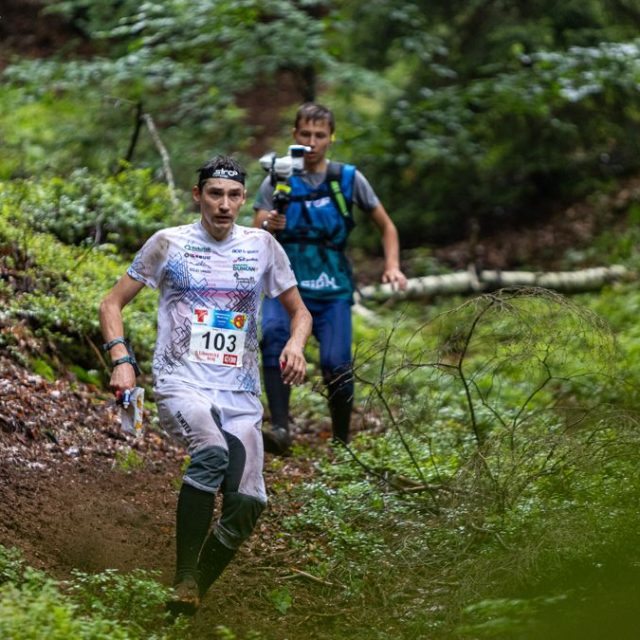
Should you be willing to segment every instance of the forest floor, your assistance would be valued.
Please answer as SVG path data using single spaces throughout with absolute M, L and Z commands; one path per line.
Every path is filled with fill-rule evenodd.
M 174 563 L 174 517 L 184 452 L 158 431 L 148 428 L 140 439 L 121 433 L 118 412 L 111 397 L 92 386 L 68 378 L 50 382 L 0 355 L 0 545 L 19 548 L 28 564 L 58 579 L 66 579 L 74 569 L 90 573 L 113 569 L 128 571 L 137 568 L 155 571 L 161 583 L 171 584 Z M 274 613 L 273 605 L 259 595 L 273 588 L 275 575 L 295 577 L 295 558 L 287 557 L 277 523 L 296 505 L 273 499 L 254 534 L 203 604 L 193 635 L 198 638 L 197 627 L 210 630 L 221 623 L 231 628 L 260 629 Z M 268 487 L 275 485 L 276 467 L 279 484 L 288 487 L 313 475 L 313 460 L 301 456 L 277 459 L 266 453 L 265 474 Z M 296 437 L 299 443 L 313 442 L 315 447 L 328 447 L 328 433 L 318 424 L 314 433 L 306 433 L 298 426 Z
M 149 428 L 139 440 L 120 432 L 117 409 L 106 391 L 78 382 L 73 375 L 51 382 L 31 372 L 16 361 L 0 355 L 0 545 L 19 548 L 29 564 L 63 580 L 73 569 L 96 573 L 110 568 L 125 571 L 138 568 L 156 571 L 162 584 L 171 583 L 174 559 L 174 517 L 184 452 L 157 430 Z M 281 520 L 297 509 L 283 489 L 313 477 L 315 452 L 330 452 L 327 419 L 317 422 L 298 420 L 293 430 L 296 439 L 305 453 L 282 459 L 266 454 L 265 475 L 271 501 L 256 531 L 207 598 L 194 624 L 194 638 L 206 637 L 206 630 L 223 623 L 233 629 L 258 630 L 278 625 L 278 638 L 314 637 L 298 628 L 286 629 L 286 625 L 311 625 L 327 616 L 311 601 L 304 617 L 278 616 L 266 595 L 275 585 L 303 577 L 282 534 Z M 554 268 L 554 257 L 571 248 L 587 247 L 602 224 L 599 211 L 623 208 L 638 189 L 639 180 L 634 180 L 603 204 L 575 206 L 535 228 L 499 233 L 483 240 L 485 265 L 501 269 L 535 262 L 539 268 Z M 440 261 L 456 268 L 469 259 L 469 244 L 462 243 L 433 251 Z M 18 344 L 23 340 L 19 326 L 4 326 L 0 330 L 13 332 Z M 377 266 L 372 265 L 365 278 L 373 275 Z M 35 347 L 24 342 L 25 353 Z M 546 253 L 551 259 L 540 263 Z

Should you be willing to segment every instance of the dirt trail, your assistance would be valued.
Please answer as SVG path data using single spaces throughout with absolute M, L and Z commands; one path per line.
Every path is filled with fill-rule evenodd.
M 118 415 L 110 397 L 72 379 L 49 382 L 0 355 L 0 545 L 20 548 L 27 563 L 63 580 L 75 569 L 92 573 L 111 568 L 127 571 L 137 568 L 158 571 L 161 583 L 171 584 L 174 561 L 174 518 L 183 452 L 169 440 L 149 431 L 138 441 L 120 433 Z M 252 629 L 266 631 L 265 637 L 281 637 L 282 622 L 265 595 L 283 575 L 290 574 L 295 561 L 280 534 L 282 519 L 291 507 L 285 496 L 290 486 L 313 475 L 313 461 L 302 456 L 276 460 L 267 454 L 265 473 L 271 501 L 252 538 L 247 542 L 232 565 L 214 587 L 193 624 L 193 638 L 211 637 L 211 629 L 220 624 L 244 631 Z M 299 437 L 322 447 L 325 435 L 316 424 L 314 433 L 299 433 Z
M 173 481 L 178 476 L 183 454 L 166 440 L 149 433 L 139 444 L 119 432 L 117 415 L 108 398 L 97 395 L 93 387 L 64 380 L 51 383 L 2 357 L 0 361 L 0 544 L 20 547 L 29 563 L 64 578 L 72 568 L 93 572 L 111 568 L 124 570 L 136 567 L 160 569 L 165 574 L 171 565 L 174 498 Z M 139 468 L 128 470 L 126 465 L 138 462 Z

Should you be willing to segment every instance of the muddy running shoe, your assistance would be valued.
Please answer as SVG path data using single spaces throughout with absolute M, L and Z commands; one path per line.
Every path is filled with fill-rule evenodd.
M 194 578 L 190 577 L 185 579 L 173 587 L 173 593 L 171 599 L 166 602 L 166 610 L 174 616 L 182 615 L 191 616 L 195 614 L 200 604 L 200 600 L 198 584 Z
M 264 448 L 266 452 L 282 456 L 286 456 L 290 454 L 290 449 L 292 442 L 291 436 L 285 428 L 281 427 L 277 427 L 267 431 L 263 431 L 263 438 Z

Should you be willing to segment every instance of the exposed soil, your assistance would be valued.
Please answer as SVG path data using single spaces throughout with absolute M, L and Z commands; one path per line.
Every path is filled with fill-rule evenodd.
M 135 567 L 167 569 L 171 564 L 172 506 L 171 480 L 178 476 L 182 455 L 167 440 L 148 432 L 139 443 L 120 432 L 118 416 L 112 401 L 99 395 L 93 387 L 64 380 L 50 383 L 5 358 L 0 358 L 0 544 L 20 547 L 29 563 L 62 578 L 73 568 L 94 572 L 110 567 L 124 570 Z M 127 451 L 135 451 L 143 468 L 130 471 L 124 469 Z
M 97 573 L 109 568 L 126 571 L 138 568 L 159 572 L 159 581 L 170 585 L 174 566 L 174 518 L 184 454 L 171 440 L 152 428 L 137 439 L 120 431 L 118 410 L 111 397 L 70 378 L 49 382 L 4 356 L 0 356 L 0 545 L 20 548 L 27 563 L 63 580 L 74 570 Z M 283 630 L 273 606 L 267 599 L 256 599 L 256 594 L 269 592 L 282 580 L 296 577 L 295 562 L 282 535 L 281 522 L 290 499 L 283 498 L 293 485 L 313 475 L 313 461 L 303 456 L 276 459 L 267 453 L 264 470 L 271 501 L 254 534 L 216 585 L 193 623 L 193 638 L 208 637 L 207 631 L 222 623 L 240 631 L 268 627 L 279 632 Z M 326 448 L 328 426 L 300 421 L 295 428 L 296 442 Z M 249 612 L 243 605 L 249 598 L 254 608 Z M 145 410 L 145 421 L 150 421 L 149 411 Z

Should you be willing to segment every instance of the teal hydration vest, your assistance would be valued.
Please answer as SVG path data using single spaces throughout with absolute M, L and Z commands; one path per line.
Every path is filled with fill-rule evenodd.
M 286 212 L 286 227 L 276 235 L 287 253 L 298 282 L 298 287 L 302 295 L 316 299 L 352 299 L 354 288 L 350 264 L 344 252 L 348 236 L 354 225 L 352 210 L 354 180 L 356 169 L 353 165 L 329 162 L 326 178 L 316 189 L 304 183 L 300 176 L 290 176 L 291 197 Z

